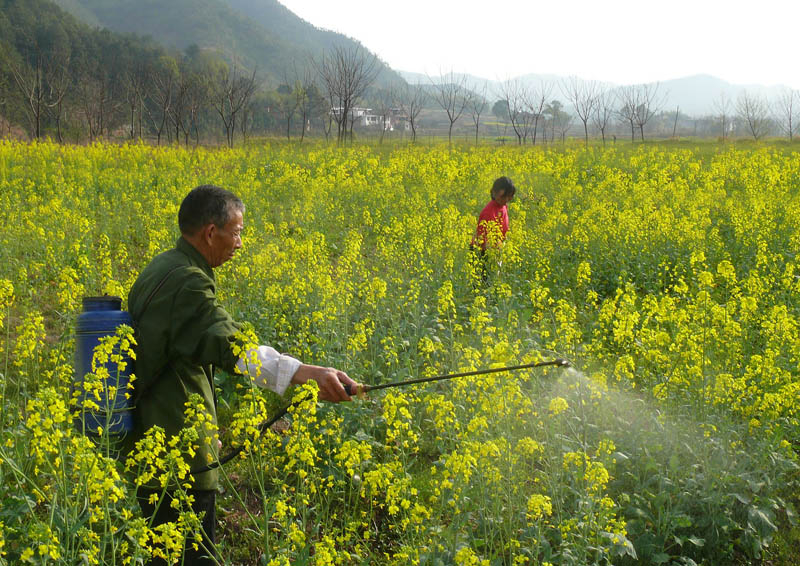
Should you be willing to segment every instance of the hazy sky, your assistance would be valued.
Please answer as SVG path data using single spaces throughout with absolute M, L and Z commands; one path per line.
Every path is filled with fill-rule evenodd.
M 437 75 L 441 72 L 465 72 L 490 79 L 503 79 L 529 73 L 568 75 L 617 83 L 633 83 L 672 79 L 697 74 L 710 74 L 736 84 L 782 84 L 800 89 L 800 2 L 796 0 L 678 0 L 664 1 L 640 0 L 418 0 L 278 0 L 295 13 L 318 27 L 335 30 L 357 39 L 395 69 Z

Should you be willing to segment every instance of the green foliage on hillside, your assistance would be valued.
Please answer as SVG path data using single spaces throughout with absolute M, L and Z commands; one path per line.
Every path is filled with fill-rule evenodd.
M 205 142 L 234 144 L 234 139 L 269 133 L 303 138 L 307 132 L 330 136 L 330 107 L 336 105 L 331 84 L 323 84 L 319 72 L 312 69 L 302 46 L 266 32 L 255 18 L 278 27 L 286 34 L 313 39 L 307 46 L 321 54 L 327 45 L 350 54 L 353 66 L 362 58 L 372 70 L 372 56 L 354 41 L 334 33 L 317 30 L 276 3 L 236 4 L 241 13 L 221 0 L 176 0 L 160 6 L 155 0 L 58 0 L 62 5 L 105 27 L 91 27 L 48 0 L 0 0 L 0 136 L 39 138 L 50 137 L 63 141 L 148 138 L 157 143 L 178 141 L 185 144 Z M 376 88 L 397 81 L 396 75 L 376 61 Z M 381 88 L 359 92 L 356 105 L 373 103 Z M 374 74 L 370 69 L 366 81 L 373 84 Z M 277 14 L 270 20 L 270 8 Z
M 76 0 L 78 5 L 93 15 L 104 26 L 116 32 L 131 32 L 150 36 L 167 47 L 182 49 L 192 45 L 220 50 L 230 59 L 238 57 L 249 66 L 258 66 L 264 58 L 277 56 L 279 43 L 268 37 L 260 27 L 236 13 L 223 3 L 216 0 L 173 0 L 166 2 L 155 0 Z
M 103 138 L 150 138 L 158 143 L 175 141 L 199 143 L 201 137 L 217 142 L 237 136 L 246 138 L 251 129 L 261 133 L 272 130 L 286 135 L 303 134 L 302 123 L 321 132 L 325 111 L 320 90 L 309 82 L 301 84 L 291 77 L 282 95 L 258 79 L 239 61 L 228 63 L 216 51 L 193 44 L 180 51 L 166 49 L 151 39 L 134 34 L 120 34 L 104 28 L 91 28 L 48 0 L 0 0 L 0 136 L 52 137 L 60 141 L 79 141 Z M 206 8 L 217 9 L 212 2 L 205 2 Z M 212 21 L 200 18 L 195 23 Z M 87 1 L 82 6 L 92 8 Z
M 0 114 L 11 123 L 28 125 L 32 136 L 37 137 L 47 128 L 54 128 L 59 139 L 63 136 L 62 126 L 66 126 L 68 109 L 72 109 L 74 117 L 80 114 L 92 115 L 98 104 L 101 108 L 102 129 L 114 128 L 114 109 L 125 98 L 121 93 L 125 75 L 136 66 L 151 64 L 163 55 L 163 49 L 151 41 L 131 34 L 122 35 L 103 30 L 90 28 L 47 0 L 0 0 Z
M 87 14 L 103 26 L 118 32 L 129 32 L 150 36 L 165 46 L 182 50 L 192 45 L 219 53 L 229 62 L 235 61 L 250 69 L 256 69 L 261 77 L 278 81 L 294 63 L 302 64 L 310 56 L 316 56 L 335 45 L 354 47 L 359 42 L 334 32 L 318 29 L 294 14 L 275 0 L 172 0 L 165 2 L 158 0 L 55 0 L 58 4 L 82 18 Z M 385 68 L 381 71 L 394 79 L 398 78 L 391 70 Z
M 91 27 L 103 27 L 101 23 L 92 12 L 92 11 L 82 6 L 80 0 L 59 0 L 55 3 L 60 6 L 62 10 L 71 14 L 80 21 L 84 22 Z
M 275 0 L 223 0 L 235 11 L 260 25 L 269 33 L 287 42 L 305 45 L 310 52 L 317 52 L 335 45 L 347 47 L 358 42 L 354 40 L 336 32 L 316 27 L 296 15 L 287 8 Z

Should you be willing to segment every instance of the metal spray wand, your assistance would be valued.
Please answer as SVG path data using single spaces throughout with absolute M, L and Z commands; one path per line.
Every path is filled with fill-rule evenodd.
M 418 378 L 375 385 L 362 384 L 354 392 L 349 384 L 344 385 L 345 390 L 348 395 L 357 395 L 371 391 L 437 381 L 455 379 L 455 378 L 513 371 L 550 366 L 561 367 L 571 367 L 570 362 L 565 359 L 559 358 L 553 360 L 519 365 L 509 366 L 434 376 L 425 378 Z M 189 471 L 193 475 L 213 470 L 235 458 L 245 449 L 243 444 L 216 461 Z M 258 428 L 262 433 L 283 417 L 296 402 L 292 402 L 281 409 L 267 421 L 260 424 Z

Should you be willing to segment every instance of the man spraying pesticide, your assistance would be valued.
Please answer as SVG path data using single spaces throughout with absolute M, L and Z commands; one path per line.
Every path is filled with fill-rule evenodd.
M 139 334 L 136 365 L 137 380 L 134 395 L 135 434 L 143 434 L 153 426 L 160 426 L 169 437 L 179 434 L 184 425 L 184 407 L 193 394 L 201 395 L 205 411 L 216 426 L 216 401 L 213 379 L 215 368 L 247 374 L 260 386 L 282 394 L 290 384 L 302 384 L 310 380 L 318 382 L 320 399 L 333 402 L 351 400 L 344 387 L 357 388 L 358 384 L 339 369 L 304 364 L 265 345 L 237 357 L 232 347 L 241 327 L 217 301 L 214 269 L 231 259 L 241 247 L 245 206 L 231 191 L 205 184 L 194 189 L 184 198 L 177 215 L 181 234 L 174 248 L 155 257 L 141 273 L 131 289 L 128 300 L 129 310 Z M 187 542 L 184 559 L 187 564 L 213 564 L 216 560 L 203 548 L 214 549 L 215 496 L 218 485 L 218 470 L 204 466 L 216 457 L 210 445 L 202 442 L 192 461 L 194 511 L 203 514 L 203 541 L 195 551 L 191 542 Z M 137 494 L 144 516 L 153 516 L 155 524 L 178 521 L 178 512 L 170 506 L 170 494 L 157 485 L 141 487 Z M 257 364 L 249 363 L 255 357 Z
M 352 395 L 385 388 L 398 387 L 469 376 L 547 366 L 568 367 L 568 362 L 562 359 L 515 366 L 474 371 L 372 385 L 360 385 L 340 370 L 305 364 L 264 345 L 236 356 L 233 347 L 241 326 L 217 303 L 214 269 L 232 258 L 241 246 L 244 206 L 239 198 L 218 186 L 201 186 L 191 191 L 181 204 L 178 219 L 181 235 L 174 248 L 155 257 L 139 276 L 130 291 L 128 305 L 138 336 L 133 416 L 135 423 L 130 445 L 155 425 L 162 428 L 168 437 L 179 434 L 184 425 L 184 407 L 191 395 L 200 395 L 205 411 L 216 426 L 216 403 L 213 378 L 215 368 L 248 374 L 256 384 L 282 394 L 290 384 L 302 384 L 312 379 L 319 385 L 319 399 L 333 402 L 348 401 Z M 215 497 L 218 479 L 218 467 L 242 452 L 242 447 L 219 459 L 210 445 L 201 443 L 196 455 L 189 461 L 193 482 L 194 511 L 202 515 L 202 542 L 195 550 L 192 541 L 187 541 L 184 561 L 193 564 L 214 563 Z M 156 485 L 145 485 L 137 493 L 144 516 L 153 518 L 153 525 L 178 521 L 178 512 L 170 506 L 170 491 Z M 266 429 L 290 410 L 288 405 L 260 427 Z M 248 363 L 254 357 L 257 364 Z

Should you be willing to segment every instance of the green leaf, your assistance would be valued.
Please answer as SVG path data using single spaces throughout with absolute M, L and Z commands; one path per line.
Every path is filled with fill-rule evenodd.
M 681 528 L 687 528 L 691 527 L 693 523 L 692 518 L 688 515 L 684 514 L 680 514 L 675 516 L 674 521 L 675 525 Z
M 354 437 L 357 441 L 362 442 L 367 441 L 372 439 L 372 437 L 365 432 L 362 428 L 359 428 L 357 432 L 355 433 Z
M 761 537 L 767 537 L 777 531 L 777 527 L 773 521 L 773 515 L 771 511 L 767 510 L 763 510 L 759 508 L 751 507 L 749 511 L 748 523 L 756 530 Z
M 788 521 L 791 526 L 796 526 L 797 522 L 796 515 L 792 509 L 788 507 L 787 506 L 784 510 Z
M 735 498 L 741 503 L 745 505 L 749 505 L 751 502 L 751 498 L 741 494 L 737 493 L 732 493 L 733 497 Z
M 612 454 L 612 458 L 616 460 L 617 462 L 621 462 L 629 460 L 629 457 L 625 454 L 621 452 L 617 451 Z

